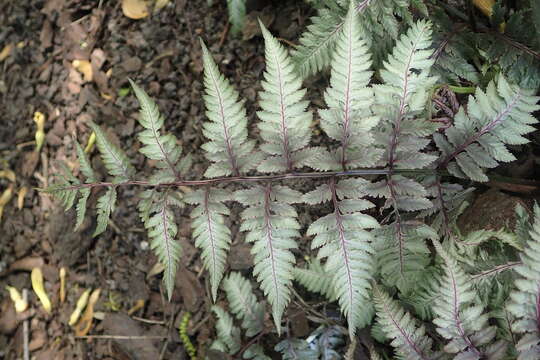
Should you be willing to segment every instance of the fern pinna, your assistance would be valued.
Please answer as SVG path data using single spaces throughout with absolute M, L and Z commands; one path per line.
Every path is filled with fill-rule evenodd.
M 111 180 L 100 182 L 81 146 L 76 144 L 83 182 L 66 171 L 60 182 L 45 190 L 60 198 L 68 210 L 77 202 L 77 225 L 84 219 L 87 200 L 92 192 L 98 193 L 96 236 L 103 232 L 116 205 L 117 187 L 142 186 L 138 208 L 152 247 L 165 270 L 163 280 L 170 298 L 182 246 L 176 237 L 178 228 L 174 207 L 192 206 L 191 223 L 193 238 L 209 276 L 212 300 L 217 301 L 220 285 L 224 286 L 232 310 L 249 337 L 264 331 L 264 304 L 255 300 L 249 281 L 234 273 L 225 278 L 232 234 L 226 223 L 234 200 L 243 206 L 240 229 L 251 248 L 254 259 L 253 274 L 269 304 L 277 332 L 281 332 L 283 314 L 292 297 L 294 279 L 338 302 L 347 320 L 351 338 L 357 330 L 370 324 L 376 311 L 382 329 L 401 358 L 432 358 L 442 352 L 460 355 L 456 358 L 497 358 L 506 348 L 487 324 L 488 317 L 452 253 L 449 239 L 438 243 L 450 223 L 450 212 L 455 210 L 452 200 L 463 194 L 460 185 L 447 182 L 448 176 L 486 182 L 485 170 L 514 159 L 506 145 L 524 144 L 536 121 L 531 113 L 539 109 L 536 97 L 500 76 L 483 90 L 479 88 L 456 113 L 453 124 L 443 129 L 429 117 L 433 109 L 430 98 L 433 89 L 442 86 L 430 72 L 434 64 L 431 23 L 418 20 L 400 37 L 380 69 L 373 69 L 371 52 L 356 7 L 353 3 L 336 32 L 330 61 L 330 84 L 324 95 L 325 107 L 314 114 L 306 99 L 301 77 L 307 70 L 288 54 L 288 50 L 261 25 L 266 48 L 266 69 L 257 113 L 260 144 L 248 134 L 248 119 L 242 99 L 228 80 L 222 74 L 202 41 L 206 113 L 203 133 L 208 140 L 202 147 L 209 164 L 202 179 L 189 178 L 190 156 L 183 154 L 176 138 L 164 129 L 165 122 L 156 105 L 137 84 L 131 83 L 141 108 L 138 120 L 143 130 L 138 134 L 141 154 L 155 161 L 156 172 L 147 179 L 140 180 L 123 149 L 113 145 L 98 125 L 90 124 L 97 137 L 97 147 Z M 442 349 L 432 349 L 432 342 L 425 339 L 426 330 L 399 306 L 409 297 L 438 299 L 422 313 L 435 317 L 436 330 L 447 343 Z M 223 335 L 214 348 L 233 354 L 239 351 L 241 332 L 227 312 L 216 305 L 217 333 Z M 304 236 L 312 237 L 311 247 L 319 252 L 308 269 L 296 268 L 296 253 Z M 297 204 L 324 205 L 324 214 L 310 224 L 300 224 Z M 309 146 L 315 119 L 329 139 L 329 148 Z M 521 282 L 514 299 L 533 297 L 536 284 Z M 424 295 L 417 285 L 434 268 L 441 269 Z M 515 326 L 528 338 L 539 337 L 526 318 Z M 313 179 L 313 189 L 303 193 L 294 187 L 294 179 Z M 381 211 L 386 217 L 380 222 L 371 215 L 378 198 L 382 199 Z M 519 273 L 530 277 L 533 252 L 530 260 L 524 259 Z M 245 352 L 264 359 L 257 343 Z M 397 292 L 403 301 L 396 304 L 387 294 Z M 538 344 L 521 344 L 518 348 L 527 351 Z M 284 349 L 294 345 L 290 342 L 279 345 Z M 436 220 L 444 213 L 444 221 Z

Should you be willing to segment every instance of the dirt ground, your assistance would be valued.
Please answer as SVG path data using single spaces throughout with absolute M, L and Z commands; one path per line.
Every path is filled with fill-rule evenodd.
M 207 43 L 221 69 L 245 98 L 249 116 L 254 118 L 256 97 L 264 68 L 264 51 L 255 20 L 260 17 L 279 38 L 296 41 L 312 11 L 301 2 L 253 1 L 247 25 L 241 38 L 232 38 L 228 33 L 225 1 L 215 1 L 211 7 L 204 1 L 176 0 L 151 16 L 138 21 L 123 16 L 120 1 L 49 0 L 32 1 L 0 1 L 0 49 L 11 44 L 10 52 L 0 63 L 0 170 L 12 169 L 17 179 L 0 177 L 0 192 L 12 187 L 13 200 L 5 207 L 0 225 L 0 359 L 21 359 L 24 320 L 30 325 L 30 351 L 37 360 L 60 359 L 188 359 L 176 330 L 186 311 L 192 314 L 189 330 L 192 342 L 202 349 L 210 344 L 214 331 L 206 275 L 190 238 L 189 211 L 178 211 L 180 237 L 184 250 L 172 302 L 165 301 L 159 275 L 151 274 L 157 260 L 151 253 L 144 230 L 136 212 L 136 189 L 122 189 L 108 231 L 96 238 L 92 238 L 96 218 L 91 210 L 80 230 L 73 232 L 74 211 L 66 212 L 48 196 L 35 190 L 51 185 L 62 161 L 77 170 L 73 138 L 85 145 L 90 134 L 88 123 L 93 120 L 103 126 L 111 137 L 126 150 L 142 176 L 152 168 L 137 151 L 140 144 L 135 140 L 137 104 L 128 86 L 128 77 L 137 82 L 155 99 L 166 119 L 166 128 L 180 138 L 184 151 L 194 157 L 193 178 L 200 177 L 207 165 L 200 150 L 203 139 L 200 126 L 205 117 L 202 96 L 202 65 L 199 37 Z M 19 289 L 31 289 L 29 270 L 36 266 L 42 266 L 46 289 L 53 303 L 52 313 L 47 315 L 30 290 L 30 309 L 21 315 L 16 314 L 4 288 L 8 284 Z M 100 288 L 101 292 L 95 308 L 95 317 L 85 339 L 76 337 L 77 331 L 66 324 L 83 290 Z M 313 330 L 300 306 L 293 303 L 288 313 L 294 336 L 305 336 Z M 233 270 L 250 269 L 249 248 L 236 240 L 228 262 Z M 33 118 L 36 111 L 45 114 L 46 143 L 39 153 L 34 150 L 35 125 Z M 505 172 L 523 171 L 529 177 L 538 157 L 526 154 L 523 162 Z M 59 297 L 59 270 L 62 266 L 67 269 L 67 297 L 63 304 Z M 87 79 L 73 67 L 73 60 L 88 60 L 92 69 L 92 80 Z M 316 98 L 327 83 L 312 79 L 310 97 Z M 501 181 L 503 189 L 520 192 L 514 185 Z M 94 168 L 105 175 L 100 161 L 94 161 Z M 27 191 L 17 205 L 18 194 L 24 187 Z M 313 215 L 303 209 L 300 216 L 308 218 Z M 340 316 L 335 307 L 328 313 Z M 136 340 L 126 340 L 118 337 L 133 336 Z M 143 300 L 143 308 L 133 308 Z M 95 193 L 89 202 L 97 201 Z
M 187 210 L 179 212 L 180 234 L 185 248 L 173 302 L 165 301 L 159 276 L 148 276 L 156 261 L 149 248 L 144 229 L 137 216 L 134 189 L 122 190 L 118 207 L 107 232 L 95 239 L 91 237 L 96 218 L 91 211 L 80 231 L 73 232 L 74 216 L 72 211 L 66 213 L 50 197 L 35 190 L 51 184 L 62 160 L 72 167 L 76 165 L 73 137 L 85 146 L 89 135 L 88 121 L 94 121 L 106 128 L 109 135 L 125 149 L 138 169 L 150 169 L 137 151 L 139 144 L 135 141 L 137 102 L 128 87 L 128 76 L 154 96 L 166 120 L 166 127 L 180 139 L 185 152 L 194 156 L 193 178 L 199 176 L 207 165 L 199 150 L 202 143 L 201 124 L 204 118 L 202 99 L 202 65 L 199 37 L 207 43 L 221 69 L 247 101 L 248 113 L 254 117 L 254 105 L 264 67 L 263 48 L 256 24 L 256 17 L 262 18 L 278 36 L 294 40 L 306 22 L 308 9 L 301 3 L 254 1 L 244 34 L 239 39 L 228 35 L 225 1 L 216 1 L 209 7 L 206 1 L 172 1 L 162 10 L 145 19 L 133 20 L 123 16 L 120 1 L 45 0 L 41 1 L 4 1 L 0 3 L 0 48 L 10 44 L 11 51 L 0 64 L 0 170 L 10 169 L 16 174 L 16 181 L 0 177 L 0 191 L 12 187 L 14 198 L 4 209 L 0 229 L 0 358 L 13 359 L 21 357 L 24 318 L 29 319 L 31 337 L 30 350 L 35 359 L 186 359 L 177 331 L 180 319 L 187 310 L 192 314 L 189 334 L 195 344 L 207 347 L 214 323 L 209 316 L 205 274 L 193 246 L 189 243 L 190 229 Z M 94 311 L 106 317 L 103 321 L 95 320 L 87 335 L 143 336 L 138 342 L 101 339 L 80 340 L 66 323 L 81 293 L 89 288 L 102 290 Z M 18 318 L 4 288 L 8 284 L 19 289 L 31 289 L 29 270 L 36 265 L 42 266 L 47 290 L 53 304 L 52 314 L 46 314 L 30 291 L 31 310 Z M 34 151 L 35 124 L 33 118 L 37 110 L 45 115 L 46 143 L 39 154 Z M 238 244 L 230 265 L 239 270 L 251 266 L 245 259 L 246 248 Z M 58 271 L 63 265 L 67 270 L 67 300 L 60 305 Z M 91 81 L 73 67 L 73 59 L 90 61 L 93 74 Z M 19 210 L 16 205 L 18 193 L 25 186 L 27 190 Z M 144 308 L 125 315 L 140 299 L 145 301 Z M 93 165 L 99 170 L 104 170 L 96 160 Z

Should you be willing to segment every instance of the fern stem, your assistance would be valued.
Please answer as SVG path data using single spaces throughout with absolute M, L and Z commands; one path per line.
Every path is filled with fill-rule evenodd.
M 404 235 L 402 229 L 402 224 L 401 215 L 398 208 L 397 202 L 397 198 L 394 186 L 391 175 L 388 175 L 387 181 L 390 192 L 390 196 L 392 200 L 393 204 L 395 217 L 396 235 L 399 248 L 400 273 L 403 277 L 404 273 L 404 246 L 405 248 L 404 239 Z
M 324 172 L 292 172 L 283 174 L 269 175 L 235 176 L 196 180 L 182 180 L 166 183 L 152 183 L 148 181 L 136 180 L 118 183 L 108 182 L 82 183 L 55 189 L 48 192 L 52 192 L 70 190 L 76 190 L 84 188 L 93 188 L 117 186 L 163 187 L 196 186 L 203 186 L 215 184 L 239 182 L 260 182 L 301 179 L 320 178 L 345 177 L 379 175 L 384 176 L 400 174 L 433 175 L 433 174 L 448 175 L 447 171 L 443 170 L 427 169 L 394 169 L 383 168 L 379 169 L 362 169 L 342 171 Z M 38 190 L 47 192 L 46 189 L 38 189 Z

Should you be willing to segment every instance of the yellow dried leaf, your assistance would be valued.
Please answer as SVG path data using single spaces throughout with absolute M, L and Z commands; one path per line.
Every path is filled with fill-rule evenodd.
M 35 292 L 47 313 L 51 313 L 52 309 L 52 305 L 50 300 L 44 288 L 43 280 L 43 276 L 42 272 L 40 268 L 34 268 L 31 273 L 31 281 L 34 292 Z
M 108 100 L 112 100 L 113 98 L 112 96 L 106 93 L 102 92 L 100 94 L 103 99 Z
M 28 187 L 24 186 L 20 189 L 19 189 L 17 201 L 17 207 L 20 211 L 23 208 L 24 204 L 24 199 L 28 191 Z
M 65 302 L 66 293 L 65 289 L 66 285 L 65 286 L 66 273 L 66 269 L 65 267 L 61 267 L 59 271 L 60 283 L 60 302 L 63 303 Z
M 82 74 L 83 74 L 83 80 L 87 82 L 91 82 L 93 78 L 93 73 L 91 63 L 87 60 L 73 60 L 72 65 L 76 70 Z
M 13 195 L 13 185 L 10 185 L 2 194 L 0 197 L 0 220 L 2 219 L 3 209 L 4 209 L 5 205 L 7 205 L 11 199 Z
M 164 271 L 164 265 L 157 261 L 147 274 L 146 279 L 148 279 L 159 274 Z
M 45 115 L 42 113 L 38 111 L 37 110 L 34 114 L 34 118 L 33 119 L 36 124 L 37 128 L 35 135 L 36 149 L 37 152 L 39 152 L 44 143 L 45 139 L 44 125 L 45 121 Z
M 8 286 L 5 287 L 8 291 L 10 295 L 11 300 L 14 302 L 16 312 L 19 313 L 24 312 L 28 307 L 28 302 L 24 299 L 16 288 Z
M 128 311 L 128 315 L 130 315 L 130 316 L 137 311 L 145 307 L 145 301 L 142 299 L 138 299 L 135 303 L 133 307 L 131 307 Z
M 94 313 L 93 309 L 95 304 L 99 298 L 101 289 L 97 289 L 92 292 L 89 298 L 87 306 L 85 312 L 76 326 L 75 329 L 76 336 L 85 336 L 89 331 L 91 327 L 93 318 L 93 313 Z
M 491 17 L 493 12 L 493 7 L 495 3 L 495 0 L 473 0 L 473 4 L 485 15 L 488 17 Z
M 13 48 L 13 44 L 8 44 L 4 46 L 4 47 L 0 53 L 0 62 L 1 62 L 7 58 L 10 55 Z
M 131 19 L 141 19 L 149 15 L 148 6 L 144 0 L 122 0 L 122 9 L 125 16 Z
M 76 304 L 76 307 L 69 319 L 69 323 L 67 323 L 71 326 L 75 325 L 79 319 L 80 315 L 86 306 L 90 297 L 91 289 L 86 289 L 82 294 L 78 300 Z
M 92 150 L 94 146 L 96 140 L 96 136 L 95 132 L 92 132 L 88 140 L 84 150 L 85 153 L 90 153 Z
M 171 1 L 169 0 L 155 0 L 154 9 L 154 11 L 158 11 L 165 7 Z
M 15 173 L 11 170 L 0 170 L 0 178 L 5 178 L 11 181 L 11 182 L 15 182 L 16 181 L 16 177 Z

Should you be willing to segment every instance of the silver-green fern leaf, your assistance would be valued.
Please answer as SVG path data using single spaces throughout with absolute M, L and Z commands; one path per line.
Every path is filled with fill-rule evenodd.
M 540 267 L 540 208 L 537 203 L 534 208 L 534 217 L 533 226 L 529 233 L 529 237 L 526 243 L 524 251 L 520 254 L 522 264 L 513 269 L 519 274 L 519 278 L 515 282 L 516 289 L 511 294 L 511 301 L 507 308 L 516 319 L 512 326 L 513 331 L 522 335 L 515 347 L 519 353 L 518 360 L 531 360 L 540 359 Z
M 362 190 L 366 187 L 367 181 L 362 179 L 350 179 L 337 182 L 333 179 L 327 183 L 304 195 L 304 202 L 311 204 L 316 204 L 330 201 L 333 207 L 333 212 L 314 221 L 308 228 L 307 235 L 315 235 L 311 245 L 313 249 L 320 248 L 318 258 L 327 258 L 325 265 L 325 271 L 333 276 L 334 292 L 338 299 L 341 309 L 347 318 L 351 339 L 357 330 L 370 322 L 372 314 L 372 308 L 369 300 L 370 282 L 374 271 L 373 248 L 372 244 L 373 234 L 367 230 L 379 227 L 378 222 L 370 216 L 361 212 L 374 206 L 368 201 L 361 198 L 366 194 Z
M 236 200 L 247 207 L 242 213 L 242 222 L 240 230 L 247 232 L 246 241 L 254 243 L 251 251 L 254 257 L 254 266 L 253 273 L 257 279 L 272 308 L 272 313 L 278 334 L 281 330 L 281 319 L 284 311 L 291 298 L 291 291 L 295 258 L 290 250 L 298 248 L 295 239 L 299 237 L 300 225 L 297 220 L 297 212 L 291 204 L 301 201 L 301 193 L 284 186 L 274 185 L 269 183 L 265 186 L 254 186 L 249 189 L 237 191 L 235 195 Z
M 223 280 L 223 287 L 226 293 L 229 305 L 231 311 L 238 319 L 242 321 L 242 328 L 245 330 L 246 336 L 251 337 L 261 332 L 264 326 L 265 308 L 264 303 L 258 302 L 256 297 L 253 293 L 253 290 L 249 280 L 245 279 L 239 272 L 233 272 Z
M 191 213 L 193 236 L 195 240 L 195 245 L 202 251 L 201 255 L 204 265 L 210 276 L 211 292 L 214 302 L 217 298 L 217 292 L 225 271 L 226 261 L 231 242 L 231 232 L 224 219 L 229 215 L 229 210 L 223 202 L 231 199 L 232 195 L 228 190 L 217 188 L 203 188 L 186 194 L 183 200 L 187 203 L 195 206 Z
M 481 182 L 488 181 L 483 169 L 496 167 L 501 162 L 508 162 L 517 159 L 507 150 L 508 145 L 526 144 L 529 140 L 523 136 L 535 130 L 532 125 L 538 122 L 531 113 L 540 109 L 537 103 L 540 98 L 533 95 L 531 91 L 527 91 L 511 84 L 501 75 L 496 82 L 491 81 L 485 92 L 478 88 L 474 96 L 470 96 L 466 111 L 462 106 L 454 118 L 454 126 L 447 129 L 444 134 L 434 134 L 434 140 L 442 154 L 439 167 L 446 169 L 453 175 L 462 178 L 467 178 Z
M 457 262 L 450 256 L 436 239 L 433 243 L 439 255 L 443 258 L 445 274 L 440 283 L 439 292 L 440 296 L 435 301 L 434 311 L 436 318 L 432 321 L 437 327 L 437 331 L 441 336 L 449 341 L 444 348 L 445 352 L 455 354 L 457 359 L 503 359 L 507 350 L 507 343 L 501 340 L 495 341 L 497 327 L 489 325 L 489 318 L 479 300 L 468 275 L 462 270 Z
M 154 189 L 143 192 L 138 206 L 140 216 L 148 233 L 151 248 L 164 268 L 163 282 L 169 299 L 171 298 L 174 288 L 176 274 L 181 254 L 181 246 L 176 237 L 178 231 L 178 227 L 175 222 L 174 207 L 182 207 L 184 204 L 182 197 L 177 191 L 170 189 L 160 192 Z
M 220 307 L 216 305 L 212 306 L 212 310 L 217 317 L 216 329 L 218 338 L 211 346 L 211 348 L 223 351 L 230 354 L 234 354 L 240 350 L 241 346 L 241 333 L 239 328 L 235 325 L 231 315 Z
M 374 139 L 371 131 L 379 121 L 378 117 L 373 115 L 370 108 L 374 101 L 373 91 L 368 85 L 373 73 L 370 69 L 371 63 L 371 57 L 366 43 L 362 38 L 358 20 L 355 14 L 355 9 L 351 8 L 346 18 L 343 28 L 338 37 L 332 60 L 332 68 L 330 82 L 330 86 L 325 92 L 324 99 L 329 109 L 319 110 L 321 121 L 321 127 L 328 136 L 339 143 L 339 148 L 331 152 L 321 149 L 312 157 L 309 166 L 318 170 L 343 170 L 374 166 L 383 152 L 373 146 Z
M 262 23 L 260 23 L 265 41 L 266 70 L 262 84 L 264 90 L 259 93 L 259 103 L 262 110 L 256 113 L 262 121 L 258 124 L 261 136 L 264 142 L 260 147 L 267 156 L 257 168 L 262 172 L 289 172 L 302 166 L 313 152 L 305 148 L 310 143 L 312 115 L 310 111 L 306 111 L 309 102 L 301 99 L 305 96 L 306 90 L 301 88 L 302 82 L 295 72 L 294 64 L 287 54 L 287 50 L 269 33 Z
M 90 123 L 90 127 L 96 135 L 96 143 L 103 162 L 108 172 L 113 178 L 113 183 L 120 183 L 128 181 L 132 179 L 136 171 L 124 151 L 110 141 L 105 134 L 101 127 L 94 123 Z
M 377 314 L 377 320 L 388 337 L 392 339 L 391 344 L 396 350 L 398 359 L 405 359 L 410 360 L 421 359 L 426 360 L 434 358 L 432 352 L 433 341 L 426 333 L 425 327 L 421 325 L 407 312 L 383 290 L 379 286 L 375 285 L 373 291 L 374 302 Z
M 248 140 L 246 112 L 242 101 L 239 100 L 239 94 L 225 78 L 221 75 L 217 66 L 207 48 L 201 40 L 201 44 L 203 51 L 204 75 L 206 115 L 210 121 L 203 123 L 203 133 L 210 141 L 201 146 L 206 152 L 206 156 L 212 163 L 204 175 L 208 177 L 214 177 L 232 175 L 239 175 L 255 167 L 259 163 L 261 158 L 259 154 L 253 153 L 256 141 Z
M 296 267 L 293 272 L 295 280 L 310 291 L 313 292 L 319 293 L 330 301 L 335 301 L 337 298 L 335 293 L 332 274 L 328 273 L 324 268 L 319 259 L 315 258 L 310 260 L 306 268 L 302 268 Z

